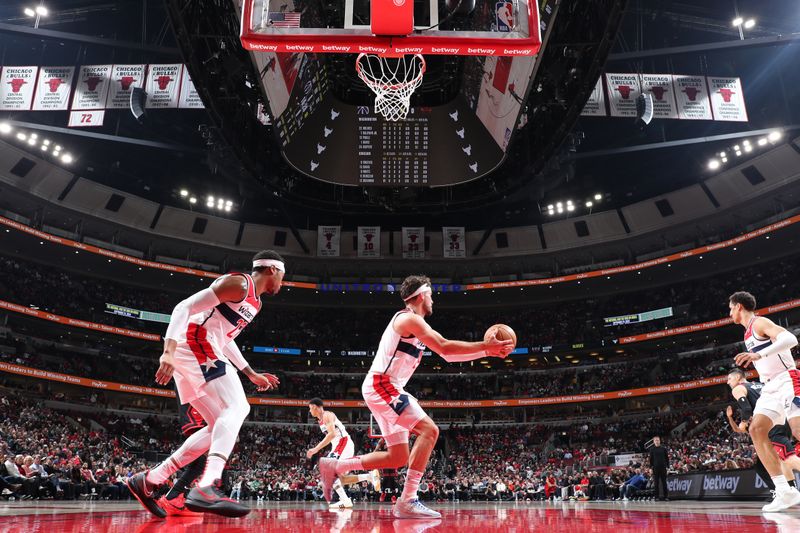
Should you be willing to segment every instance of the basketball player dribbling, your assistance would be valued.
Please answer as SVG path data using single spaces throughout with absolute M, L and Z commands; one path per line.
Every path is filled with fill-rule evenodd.
M 482 342 L 471 342 L 448 340 L 429 326 L 424 319 L 434 311 L 430 278 L 423 276 L 408 276 L 400 286 L 400 295 L 406 307 L 394 315 L 383 333 L 376 356 L 362 386 L 362 393 L 366 403 L 376 420 L 387 445 L 387 451 L 379 451 L 343 460 L 322 458 L 319 465 L 324 497 L 329 501 L 334 480 L 350 471 L 408 467 L 403 493 L 393 506 L 393 515 L 398 518 L 440 518 L 441 514 L 421 504 L 417 496 L 417 491 L 428 461 L 439 435 L 439 429 L 419 405 L 416 399 L 403 389 L 420 363 L 423 350 L 428 347 L 449 362 L 466 362 L 489 356 L 505 358 L 513 348 L 513 340 L 499 341 L 495 334 Z M 409 454 L 409 432 L 418 436 Z
M 756 303 L 755 296 L 740 290 L 729 297 L 730 316 L 733 322 L 745 328 L 744 340 L 747 351 L 735 355 L 735 363 L 739 366 L 746 367 L 753 364 L 764 386 L 756 403 L 749 429 L 757 454 L 775 485 L 774 500 L 762 508 L 766 512 L 775 512 L 800 504 L 800 491 L 790 486 L 782 471 L 780 458 L 770 442 L 769 433 L 774 426 L 784 424 L 787 420 L 796 438 L 800 433 L 800 399 L 798 399 L 800 379 L 790 350 L 799 343 L 795 335 L 766 318 L 755 315 Z
M 326 435 L 321 442 L 306 452 L 306 457 L 310 459 L 330 444 L 331 450 L 326 457 L 337 459 L 348 459 L 354 456 L 354 442 L 335 413 L 325 410 L 323 401 L 319 398 L 315 398 L 309 401 L 309 413 L 319 421 L 320 430 Z M 335 482 L 333 487 L 339 497 L 339 501 L 331 504 L 330 509 L 341 509 L 352 508 L 353 503 L 344 490 L 344 486 L 366 481 L 370 482 L 374 489 L 380 493 L 380 474 L 376 469 L 367 474 L 363 474 L 347 476 L 343 476 Z
M 763 384 L 748 381 L 744 371 L 739 368 L 735 368 L 728 373 L 727 382 L 740 410 L 742 420 L 737 424 L 733 418 L 733 410 L 729 405 L 726 411 L 727 418 L 732 429 L 735 433 L 745 434 L 759 397 L 764 386 Z M 773 426 L 768 434 L 770 442 L 781 460 L 781 469 L 790 486 L 795 486 L 794 470 L 800 471 L 800 460 L 797 456 L 792 441 L 792 433 L 788 423 Z M 763 468 L 763 464 L 758 464 L 756 468 L 760 472 Z
M 174 309 L 164 339 L 164 349 L 156 375 L 156 382 L 165 386 L 174 375 L 180 403 L 191 403 L 207 424 L 187 438 L 183 445 L 165 461 L 152 470 L 132 476 L 128 482 L 129 489 L 148 511 L 158 517 L 164 518 L 167 514 L 153 497 L 153 491 L 177 471 L 207 452 L 206 468 L 197 484 L 185 498 L 185 505 L 189 510 L 235 517 L 248 514 L 248 507 L 226 497 L 220 489 L 222 471 L 233 449 L 240 429 L 251 408 L 235 369 L 242 371 L 261 392 L 279 385 L 278 377 L 270 374 L 259 374 L 252 369 L 242 355 L 234 340 L 262 308 L 261 294 L 275 295 L 279 292 L 285 271 L 284 261 L 276 252 L 266 249 L 253 257 L 252 274 L 235 273 L 221 276 L 209 287 L 180 302 Z

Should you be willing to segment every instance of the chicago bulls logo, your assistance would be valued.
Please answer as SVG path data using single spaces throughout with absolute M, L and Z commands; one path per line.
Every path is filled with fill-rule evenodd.
M 655 86 L 651 88 L 652 95 L 653 94 L 654 95 L 657 101 L 662 101 L 665 93 L 668 90 L 664 87 Z
M 161 75 L 156 79 L 157 85 L 158 83 L 159 90 L 166 90 L 170 82 L 173 81 L 173 78 L 169 76 L 165 75 Z
M 330 233 L 325 233 L 324 236 L 325 237 L 327 242 L 326 243 L 325 248 L 327 249 L 331 249 L 332 245 L 331 241 L 334 234 L 329 232 Z
M 723 99 L 725 103 L 730 103 L 731 101 L 732 96 L 736 93 L 730 89 L 726 88 L 720 88 L 719 92 Z
M 690 101 L 696 101 L 697 96 L 701 91 L 699 88 L 695 87 L 685 87 L 682 92 L 686 94 Z
M 414 243 L 415 243 L 418 237 L 418 235 L 414 234 L 410 234 L 408 237 L 411 242 Z
M 87 85 L 89 91 L 95 91 L 100 82 L 101 82 L 102 78 L 95 76 L 91 76 L 84 81 Z
M 450 237 L 452 242 L 456 243 L 459 239 L 459 235 L 457 234 L 451 234 Z
M 128 91 L 133 83 L 138 80 L 132 76 L 123 76 L 117 81 L 119 81 L 121 85 L 121 89 L 124 91 Z
M 60 78 L 51 78 L 46 82 L 49 87 L 49 89 L 51 93 L 55 93 L 58 89 L 63 82 L 64 84 L 64 80 Z
M 21 89 L 23 85 L 27 83 L 24 79 L 16 78 L 12 78 L 9 82 L 12 88 L 12 92 L 14 93 L 18 93 Z
M 625 85 L 621 85 L 617 87 L 617 91 L 619 92 L 623 99 L 627 100 L 629 98 L 633 88 L 631 86 Z
M 373 239 L 374 235 L 370 233 L 366 233 L 365 235 L 365 239 L 369 242 Z

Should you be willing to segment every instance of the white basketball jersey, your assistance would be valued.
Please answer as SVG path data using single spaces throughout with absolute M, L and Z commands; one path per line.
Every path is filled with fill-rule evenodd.
M 760 380 L 763 384 L 784 372 L 788 370 L 796 368 L 794 360 L 789 350 L 786 350 L 770 356 L 754 361 L 753 364 L 759 375 Z M 748 352 L 756 353 L 772 345 L 772 341 L 768 338 L 764 339 L 757 337 L 753 331 L 753 324 L 758 317 L 753 317 L 745 331 L 744 340 Z
M 422 354 L 426 347 L 423 343 L 414 337 L 401 337 L 394 329 L 393 325 L 396 318 L 403 313 L 413 312 L 405 308 L 394 315 L 382 335 L 378 349 L 369 372 L 373 374 L 380 374 L 388 376 L 393 384 L 400 387 L 404 387 L 411 377 L 421 361 Z
M 247 291 L 245 296 L 240 302 L 222 302 L 212 309 L 192 315 L 189 320 L 187 331 L 177 340 L 179 344 L 187 344 L 191 350 L 198 358 L 217 359 L 228 362 L 222 351 L 223 347 L 235 339 L 248 324 L 252 322 L 262 307 L 260 298 L 256 293 L 255 284 L 251 276 L 247 274 L 228 274 L 232 275 L 243 275 L 247 281 Z
M 331 442 L 332 450 L 334 451 L 338 449 L 341 439 L 348 439 L 349 435 L 341 422 L 335 414 L 331 413 L 334 417 L 335 437 Z M 327 427 L 323 421 L 319 420 L 320 428 L 323 434 L 327 435 Z

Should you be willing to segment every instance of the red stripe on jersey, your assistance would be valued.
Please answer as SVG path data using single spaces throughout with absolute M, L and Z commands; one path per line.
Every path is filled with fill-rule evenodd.
M 198 324 L 190 323 L 187 330 L 187 343 L 198 362 L 202 364 L 208 359 L 216 360 L 217 358 L 211 346 L 207 340 L 207 330 Z
M 385 389 L 382 384 L 382 379 L 386 376 L 379 374 L 374 374 L 373 381 L 373 387 L 375 390 L 386 403 L 391 403 L 391 396 Z
M 256 293 L 255 284 L 251 276 L 247 274 L 244 274 L 248 282 L 248 288 L 247 295 L 245 299 L 247 303 L 260 310 L 261 305 L 261 301 Z
M 340 455 L 344 450 L 346 446 L 348 441 L 348 437 L 341 437 L 337 446 L 335 450 L 334 451 L 335 454 Z
M 794 392 L 795 397 L 800 397 L 800 370 L 794 369 L 787 370 L 788 371 L 792 381 Z

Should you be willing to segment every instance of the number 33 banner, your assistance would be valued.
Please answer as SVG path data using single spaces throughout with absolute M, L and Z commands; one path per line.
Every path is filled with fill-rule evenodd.
M 375 258 L 380 257 L 380 227 L 374 226 L 359 226 L 357 236 L 358 256 L 366 258 Z
M 463 258 L 466 256 L 465 249 L 465 227 L 443 227 L 443 256 L 446 258 Z

